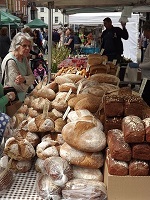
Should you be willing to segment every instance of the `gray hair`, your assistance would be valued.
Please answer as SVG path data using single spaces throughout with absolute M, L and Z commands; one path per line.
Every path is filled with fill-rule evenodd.
M 31 47 L 33 44 L 33 38 L 27 33 L 18 32 L 13 38 L 12 43 L 11 41 L 11 45 L 9 51 L 13 51 L 17 50 L 18 47 L 22 45 L 21 44 L 25 39 L 31 42 Z

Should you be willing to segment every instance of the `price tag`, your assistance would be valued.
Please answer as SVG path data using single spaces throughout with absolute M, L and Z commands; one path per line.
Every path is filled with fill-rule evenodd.
M 77 95 L 78 95 L 82 87 L 82 83 L 80 81 L 80 83 L 77 90 Z
M 102 63 L 103 65 L 107 65 L 105 64 L 107 63 L 105 59 Z
M 65 120 L 71 108 L 72 107 L 68 106 L 63 116 L 63 120 Z
M 115 58 L 113 61 L 114 66 L 115 65 L 117 64 L 117 60 Z
M 116 76 L 118 77 L 120 69 L 120 66 L 117 67 Z
M 140 97 L 141 97 L 144 90 L 145 86 L 147 82 L 147 78 L 143 78 L 143 80 L 141 84 L 141 86 L 139 90 L 139 93 Z
M 90 68 L 90 66 L 87 62 L 86 72 L 89 72 Z
M 72 89 L 70 88 L 66 96 L 65 101 L 66 102 L 67 101 L 69 97 L 72 92 Z
M 105 49 L 102 48 L 100 52 L 100 55 L 103 55 Z

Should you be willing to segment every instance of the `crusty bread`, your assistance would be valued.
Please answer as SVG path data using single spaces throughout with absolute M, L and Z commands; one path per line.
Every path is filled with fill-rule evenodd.
M 103 166 L 104 160 L 103 154 L 101 152 L 93 153 L 89 153 L 80 151 L 73 148 L 66 143 L 64 143 L 60 148 L 60 156 L 65 159 L 72 164 L 83 167 L 94 168 L 98 169 L 99 168 Z
M 66 124 L 66 121 L 61 118 L 59 118 L 55 120 L 55 132 L 61 133 L 61 132 L 63 128 Z
M 31 169 L 32 165 L 32 160 L 23 160 L 19 161 L 15 160 L 12 160 L 10 167 L 10 169 L 14 170 L 13 171 L 17 173 L 18 172 L 23 173 L 27 172 Z
M 77 90 L 77 86 L 73 83 L 64 83 L 60 85 L 59 86 L 59 92 L 67 92 L 71 89 L 73 93 L 75 93 L 76 95 Z
M 118 85 L 119 81 L 120 81 L 119 78 L 113 75 L 101 73 L 97 74 L 95 74 L 90 77 L 90 80 L 94 80 L 99 82 L 100 83 L 108 83 L 116 85 Z

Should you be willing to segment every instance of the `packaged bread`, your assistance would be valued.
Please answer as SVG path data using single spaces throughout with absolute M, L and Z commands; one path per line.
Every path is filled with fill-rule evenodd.
M 128 143 L 139 143 L 144 142 L 145 138 L 145 130 L 143 122 L 138 116 L 130 115 L 131 116 L 127 116 L 123 118 L 122 123 L 122 130 L 124 134 L 124 140 Z
M 99 181 L 93 180 L 77 179 L 73 179 L 69 181 L 66 184 L 65 188 L 63 188 L 62 193 L 63 198 L 68 199 L 75 200 L 80 199 L 84 200 L 91 199 L 103 200 L 108 198 L 107 197 L 106 187 L 104 183 Z
M 132 176 L 148 176 L 149 174 L 149 166 L 148 162 L 144 161 L 136 160 L 132 160 L 131 162 L 130 160 L 129 167 L 129 175 Z
M 74 165 L 81 166 L 81 167 L 94 168 L 98 169 L 98 168 L 102 167 L 104 162 L 104 158 L 102 152 L 90 153 L 85 152 L 77 150 L 74 148 L 70 146 L 66 143 L 64 143 L 60 148 L 60 156 L 65 159 L 70 163 Z
M 93 116 L 85 116 L 80 118 L 76 121 L 73 121 L 68 123 L 63 127 L 62 131 L 62 135 L 65 142 L 76 149 L 86 152 L 98 152 L 104 149 L 106 145 L 106 137 L 104 132 L 102 131 L 103 127 L 102 123 L 97 119 Z
M 107 141 L 111 156 L 113 158 L 116 160 L 125 161 L 130 161 L 131 159 L 131 148 L 129 144 L 124 141 L 124 135 L 122 131 L 118 129 L 111 129 L 113 130 L 109 130 L 107 134 Z

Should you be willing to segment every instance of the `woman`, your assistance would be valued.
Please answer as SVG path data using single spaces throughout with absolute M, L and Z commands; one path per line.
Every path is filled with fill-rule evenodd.
M 14 92 L 10 92 L 5 95 L 4 94 L 3 87 L 1 83 L 0 86 L 0 112 L 5 113 L 6 113 L 6 105 L 9 101 L 13 101 L 15 98 L 15 93 Z
M 0 31 L 0 56 L 2 60 L 3 60 L 5 56 L 6 56 L 9 51 L 10 46 L 11 42 L 10 39 L 7 34 L 8 30 L 7 27 L 2 27 Z
M 11 86 L 15 88 L 17 92 L 19 100 L 22 102 L 24 101 L 26 95 L 27 89 L 28 91 L 29 86 L 33 84 L 35 79 L 27 59 L 29 55 L 30 51 L 30 50 L 32 47 L 33 41 L 31 37 L 28 33 L 22 33 L 20 32 L 16 34 L 13 39 L 11 45 L 9 52 L 4 59 L 1 66 L 2 70 L 2 78 L 5 70 L 4 85 L 5 86 Z
M 74 49 L 74 41 L 73 30 L 72 29 L 68 28 L 65 33 L 64 45 L 69 48 L 71 49 L 71 53 L 73 53 Z

